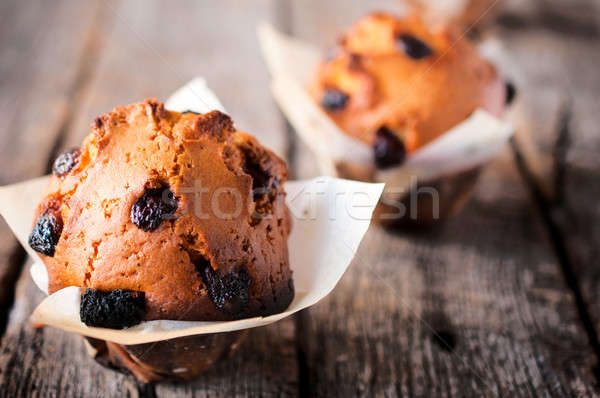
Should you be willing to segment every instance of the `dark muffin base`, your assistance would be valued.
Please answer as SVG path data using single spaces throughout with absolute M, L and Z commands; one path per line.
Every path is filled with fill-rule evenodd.
M 146 383 L 153 383 L 163 381 L 175 382 L 192 380 L 213 367 L 217 362 L 231 356 L 238 350 L 247 334 L 247 330 L 190 336 L 150 343 L 134 345 L 122 345 L 91 338 L 86 338 L 92 347 L 97 351 L 94 358 L 97 362 L 106 367 L 123 373 L 132 374 L 140 381 Z
M 384 191 L 382 197 L 373 214 L 373 220 L 385 227 L 393 229 L 412 229 L 429 228 L 441 223 L 448 218 L 460 212 L 470 198 L 483 166 L 478 166 L 464 171 L 446 175 L 432 180 L 418 183 L 409 193 L 395 194 Z M 373 171 L 365 167 L 347 162 L 341 162 L 336 165 L 338 177 L 363 181 L 374 181 Z M 439 199 L 438 211 L 435 215 L 435 202 L 430 192 L 436 191 Z M 386 181 L 386 188 L 394 188 L 394 181 Z
M 428 182 L 418 183 L 413 190 L 417 195 L 406 194 L 399 198 L 384 198 L 385 202 L 380 202 L 375 210 L 374 219 L 384 227 L 394 229 L 412 229 L 431 228 L 441 223 L 450 217 L 459 213 L 469 201 L 481 171 L 481 166 L 468 170 L 444 176 Z M 387 203 L 394 203 L 402 205 L 406 212 L 402 217 L 388 217 L 397 213 L 397 208 Z M 439 202 L 437 215 L 435 212 L 435 202 L 430 193 L 432 190 L 438 193 Z
M 215 363 L 234 354 L 247 334 L 247 330 L 189 336 L 150 343 L 134 345 L 123 345 L 92 338 L 85 338 L 96 351 L 94 359 L 104 366 L 125 373 L 133 374 L 138 380 L 147 383 L 152 383 L 162 381 L 185 381 L 192 380 L 211 368 Z M 252 316 L 267 316 L 285 311 L 294 298 L 294 291 L 293 280 L 289 279 L 286 284 L 280 284 L 277 288 L 273 298 L 268 303 L 262 302 L 253 304 L 254 312 Z M 246 312 L 248 318 L 252 312 Z

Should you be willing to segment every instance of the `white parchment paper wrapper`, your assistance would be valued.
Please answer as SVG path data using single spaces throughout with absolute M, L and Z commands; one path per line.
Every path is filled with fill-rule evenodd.
M 165 103 L 165 107 L 170 110 L 181 112 L 189 110 L 199 113 L 204 113 L 216 110 L 226 113 L 225 109 L 216 95 L 208 87 L 205 80 L 201 77 L 196 77 L 172 94 L 170 98 Z
M 204 322 L 161 320 L 143 322 L 133 327 L 122 330 L 89 327 L 82 323 L 79 316 L 79 306 L 82 289 L 78 287 L 68 287 L 48 296 L 34 311 L 30 319 L 35 323 L 52 326 L 83 335 L 126 345 L 146 343 L 193 335 L 232 331 L 266 325 L 275 322 L 316 303 L 327 295 L 335 286 L 349 265 L 370 223 L 372 213 L 383 190 L 383 184 L 371 184 L 326 177 L 320 177 L 312 180 L 287 182 L 285 186 L 287 193 L 286 200 L 294 219 L 293 229 L 288 241 L 290 261 L 296 292 L 294 300 L 286 311 L 272 316 L 221 322 Z M 34 281 L 43 291 L 47 292 L 48 278 L 45 267 L 27 243 L 36 207 L 44 192 L 48 176 L 0 188 L 0 212 L 22 245 L 37 262 L 32 266 L 31 271 Z M 200 112 L 223 108 L 217 98 L 207 87 L 203 79 L 197 78 L 176 92 L 166 103 L 167 108 Z
M 336 162 L 346 160 L 356 164 L 373 165 L 372 149 L 360 141 L 344 133 L 313 100 L 305 89 L 321 58 L 318 49 L 308 43 L 282 34 L 266 23 L 258 26 L 258 35 L 262 50 L 272 76 L 272 91 L 279 105 L 299 135 L 315 154 L 318 160 L 322 174 L 336 176 Z M 486 163 L 501 149 L 514 132 L 511 124 L 479 108 L 466 120 L 409 156 L 402 166 L 381 172 L 377 172 L 376 181 L 392 182 L 395 190 L 407 189 L 417 181 L 425 181 L 467 170 Z

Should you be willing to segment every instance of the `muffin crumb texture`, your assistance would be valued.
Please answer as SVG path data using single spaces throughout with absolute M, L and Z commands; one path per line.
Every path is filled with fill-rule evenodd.
M 93 120 L 91 133 L 79 148 L 60 155 L 53 166 L 53 173 L 43 199 L 39 205 L 30 239 L 30 246 L 39 253 L 48 270 L 50 294 L 68 286 L 88 288 L 82 299 L 81 316 L 83 322 L 106 327 L 125 327 L 119 313 L 140 314 L 132 309 L 143 300 L 143 320 L 164 319 L 217 321 L 272 314 L 285 310 L 295 295 L 288 259 L 287 239 L 291 226 L 291 218 L 285 203 L 283 184 L 288 178 L 285 163 L 247 134 L 236 130 L 229 116 L 217 111 L 204 114 L 168 112 L 160 101 L 150 99 L 143 102 L 118 108 Z M 119 309 L 105 314 L 112 304 Z

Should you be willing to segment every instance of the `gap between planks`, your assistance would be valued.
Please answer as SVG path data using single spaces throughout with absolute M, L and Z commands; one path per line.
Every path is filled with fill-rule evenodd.
M 565 237 L 567 232 L 564 225 L 557 219 L 564 214 L 564 191 L 566 163 L 565 159 L 569 149 L 570 139 L 570 125 L 572 113 L 572 100 L 567 100 L 562 108 L 556 134 L 556 139 L 553 154 L 552 174 L 554 178 L 552 196 L 548 196 L 541 187 L 541 183 L 529 168 L 523 152 L 514 139 L 510 142 L 515 162 L 525 186 L 528 188 L 533 201 L 542 219 L 545 230 L 548 235 L 560 268 L 561 273 L 570 292 L 574 299 L 580 321 L 588 339 L 596 360 L 595 368 L 591 371 L 600 386 L 600 340 L 592 318 L 588 303 L 583 295 L 580 282 L 574 267 L 577 260 L 576 254 L 570 251 Z

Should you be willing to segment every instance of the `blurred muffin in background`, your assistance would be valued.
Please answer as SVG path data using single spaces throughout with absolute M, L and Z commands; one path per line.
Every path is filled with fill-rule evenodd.
M 369 167 L 356 164 L 350 159 L 336 164 L 337 172 L 343 177 L 371 181 L 381 181 L 384 171 L 400 167 L 408 156 L 465 120 L 477 109 L 483 109 L 498 117 L 503 114 L 507 97 L 506 87 L 493 66 L 484 60 L 469 40 L 455 27 L 448 26 L 435 30 L 429 29 L 419 16 L 409 16 L 400 18 L 384 13 L 373 13 L 359 20 L 341 39 L 335 54 L 320 64 L 308 88 L 313 98 L 342 131 L 372 148 L 373 164 Z M 439 181 L 430 181 L 425 185 L 435 187 L 439 193 L 439 218 L 452 213 L 461 207 L 477 178 L 478 168 L 445 177 Z M 379 220 L 393 219 L 399 221 L 394 215 L 398 209 L 398 202 L 407 198 L 386 198 L 378 208 Z M 418 199 L 418 224 L 429 224 L 437 217 L 433 209 L 436 204 Z M 394 180 L 383 179 L 392 188 Z

